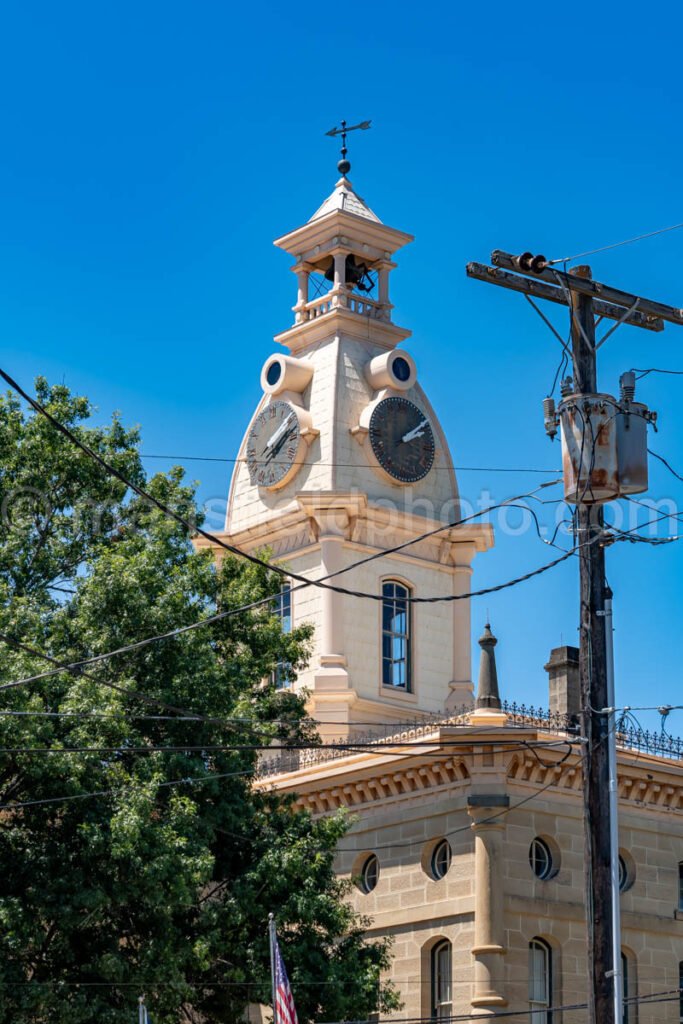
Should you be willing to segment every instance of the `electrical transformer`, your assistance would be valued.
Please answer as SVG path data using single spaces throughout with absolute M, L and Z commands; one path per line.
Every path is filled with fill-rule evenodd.
M 607 502 L 620 496 L 645 492 L 648 486 L 647 426 L 657 418 L 643 403 L 635 402 L 635 373 L 631 370 L 620 377 L 620 396 L 618 400 L 607 394 L 586 394 L 573 392 L 571 379 L 563 380 L 561 401 L 556 413 L 553 398 L 544 399 L 544 415 L 546 431 L 553 438 L 559 425 L 561 429 L 565 501 L 575 504 Z

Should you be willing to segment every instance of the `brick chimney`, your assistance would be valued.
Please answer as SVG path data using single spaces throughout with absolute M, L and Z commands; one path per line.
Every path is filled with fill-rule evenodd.
M 549 706 L 551 714 L 578 716 L 580 712 L 579 659 L 579 649 L 571 646 L 562 646 L 551 650 L 550 659 L 544 667 L 549 677 Z

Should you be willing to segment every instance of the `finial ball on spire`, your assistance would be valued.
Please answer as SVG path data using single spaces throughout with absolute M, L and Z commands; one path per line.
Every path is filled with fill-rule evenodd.
M 370 128 L 371 124 L 369 120 L 361 122 L 355 125 L 348 127 L 346 121 L 342 119 L 340 127 L 336 127 L 327 132 L 326 135 L 333 137 L 340 135 L 342 144 L 341 149 L 341 158 L 337 165 L 338 172 L 345 178 L 350 171 L 351 165 L 347 158 L 346 136 L 350 132 L 356 130 L 366 130 Z

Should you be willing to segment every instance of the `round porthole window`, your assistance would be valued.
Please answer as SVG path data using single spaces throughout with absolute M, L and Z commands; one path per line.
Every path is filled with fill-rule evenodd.
M 618 861 L 619 865 L 619 891 L 624 892 L 630 889 L 635 880 L 635 863 L 629 852 L 623 851 L 619 853 Z
M 361 891 L 367 894 L 371 892 L 377 886 L 379 877 L 379 862 L 377 857 L 373 854 L 367 857 L 362 866 L 360 876 L 360 885 Z
M 529 851 L 529 859 L 532 870 L 535 876 L 541 880 L 545 880 L 551 877 L 555 872 L 555 867 L 552 854 L 549 846 L 543 839 L 536 837 L 532 842 Z
M 268 384 L 273 386 L 278 383 L 282 374 L 282 367 L 280 361 L 276 360 L 270 362 L 266 370 L 266 379 Z
M 394 374 L 398 381 L 405 383 L 410 379 L 412 371 L 411 367 L 406 358 L 402 356 L 399 356 L 394 359 L 391 367 Z
M 438 880 L 444 877 L 449 869 L 451 861 L 451 849 L 448 841 L 444 839 L 438 842 L 434 848 L 431 859 L 431 872 L 434 879 Z

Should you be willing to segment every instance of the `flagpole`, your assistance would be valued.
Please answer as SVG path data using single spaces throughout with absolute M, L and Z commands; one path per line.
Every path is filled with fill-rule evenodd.
M 269 913 L 268 919 L 269 921 L 269 943 L 270 955 L 271 977 L 273 1020 L 273 1024 L 278 1024 L 277 1000 L 276 995 L 275 949 L 276 937 L 276 925 L 273 913 Z

